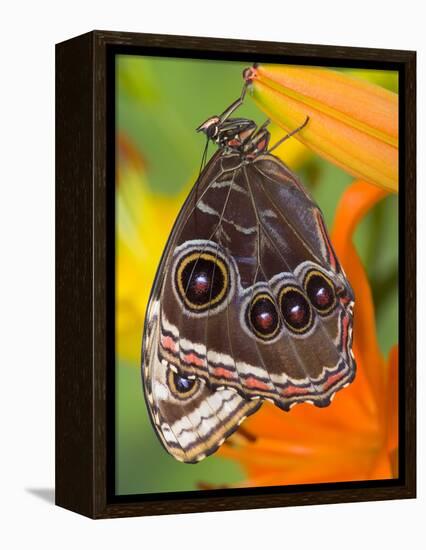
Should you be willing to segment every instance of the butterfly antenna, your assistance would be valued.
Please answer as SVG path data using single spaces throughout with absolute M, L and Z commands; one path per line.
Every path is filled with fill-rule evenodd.
M 209 138 L 207 137 L 206 143 L 204 149 L 201 161 L 201 163 L 198 177 L 200 177 L 201 173 L 203 170 L 206 164 L 207 155 L 209 142 Z

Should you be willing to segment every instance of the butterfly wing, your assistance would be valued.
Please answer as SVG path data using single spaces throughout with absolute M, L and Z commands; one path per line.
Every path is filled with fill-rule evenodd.
M 214 451 L 223 439 L 236 428 L 243 418 L 258 409 L 260 399 L 268 399 L 287 411 L 295 403 L 308 401 L 320 406 L 328 405 L 336 391 L 349 383 L 356 372 L 351 349 L 353 294 L 331 246 L 320 211 L 295 177 L 280 160 L 270 155 L 263 155 L 248 163 L 242 163 L 240 155 L 226 154 L 219 151 L 208 164 L 179 215 L 162 259 L 148 310 L 146 324 L 152 332 L 144 337 L 143 374 L 150 412 L 161 439 L 171 453 L 182 460 L 194 461 Z M 192 388 L 184 403 L 176 394 L 176 384 Z M 230 416 L 213 412 L 223 404 Z
M 262 155 L 242 170 L 257 222 L 256 247 L 259 267 L 255 269 L 257 276 L 253 275 L 253 286 L 259 285 L 272 299 L 281 329 L 280 336 L 276 341 L 256 338 L 261 355 L 277 395 L 269 395 L 278 406 L 287 409 L 297 402 L 309 401 L 318 406 L 328 406 L 336 391 L 349 384 L 355 376 L 355 363 L 352 352 L 352 331 L 354 298 L 352 290 L 339 263 L 329 239 L 321 212 L 292 172 L 278 159 L 270 155 Z M 253 332 L 253 324 L 249 327 L 245 326 Z
M 190 463 L 197 462 L 215 451 L 230 434 L 234 432 L 245 418 L 256 411 L 261 405 L 261 400 L 248 400 L 231 388 L 217 388 L 208 384 L 205 377 L 195 376 L 195 370 L 189 367 L 185 372 L 185 377 L 178 375 L 181 370 L 179 357 L 186 353 L 185 341 L 182 341 L 181 352 L 174 355 L 172 362 L 167 361 L 173 350 L 172 342 L 177 333 L 175 327 L 168 322 L 163 310 L 165 305 L 169 306 L 168 297 L 170 283 L 168 277 L 176 250 L 182 239 L 182 233 L 188 221 L 194 217 L 197 203 L 201 201 L 206 188 L 214 184 L 215 178 L 223 171 L 215 156 L 204 171 L 204 176 L 197 182 L 181 210 L 164 251 L 150 297 L 146 315 L 142 355 L 142 377 L 146 401 L 151 420 L 160 440 L 168 452 L 178 460 Z M 180 314 L 178 319 L 183 320 Z

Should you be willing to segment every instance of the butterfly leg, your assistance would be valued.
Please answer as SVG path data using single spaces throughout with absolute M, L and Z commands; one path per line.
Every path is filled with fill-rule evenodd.
M 306 126 L 309 121 L 310 117 L 308 116 L 307 116 L 304 122 L 300 126 L 293 130 L 282 138 L 266 152 L 270 153 L 280 145 L 288 139 L 295 135 L 295 134 L 299 132 Z
M 254 133 L 246 139 L 252 138 L 250 139 L 254 139 L 262 132 L 263 132 L 271 122 L 270 118 L 269 120 L 268 118 L 262 125 L 258 127 Z
M 270 133 L 267 129 L 267 127 L 270 122 L 269 118 L 259 127 L 258 127 L 254 133 L 250 135 L 242 142 L 241 149 L 245 155 L 247 159 L 252 159 L 256 157 L 260 154 L 266 151 L 269 143 L 270 137 Z
M 244 83 L 240 98 L 239 98 L 230 105 L 219 117 L 221 123 L 228 119 L 231 114 L 238 108 L 243 104 L 247 89 L 248 85 L 248 83 Z
M 266 131 L 267 126 L 271 123 L 271 119 L 267 119 L 261 126 L 257 127 L 257 129 L 246 137 L 245 137 L 241 143 L 241 146 L 244 147 L 247 143 L 248 142 L 255 142 L 258 138 L 260 134 L 270 133 Z

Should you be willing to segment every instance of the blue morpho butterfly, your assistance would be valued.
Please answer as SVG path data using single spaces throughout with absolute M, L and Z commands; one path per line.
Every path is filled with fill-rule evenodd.
M 355 377 L 355 364 L 352 351 L 353 293 L 331 245 L 321 212 L 295 175 L 272 152 L 280 143 L 304 128 L 308 120 L 269 149 L 268 121 L 259 127 L 251 120 L 230 116 L 242 104 L 250 81 L 250 68 L 244 71 L 245 83 L 241 96 L 220 115 L 209 118 L 197 129 L 219 148 L 204 168 L 179 213 L 159 265 L 147 309 L 142 355 L 142 375 L 147 405 L 153 425 L 165 449 L 179 461 L 194 463 L 213 453 L 266 399 L 287 412 L 296 403 L 309 402 L 319 407 L 329 405 L 336 391 L 348 385 Z

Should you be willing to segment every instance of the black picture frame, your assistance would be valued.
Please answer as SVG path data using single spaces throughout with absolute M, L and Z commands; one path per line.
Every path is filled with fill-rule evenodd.
M 102 518 L 346 502 L 412 498 L 416 496 L 416 141 L 416 52 L 387 50 L 146 34 L 94 31 L 56 45 L 56 504 L 92 518 Z M 399 275 L 400 309 L 400 415 L 400 478 L 389 480 L 243 489 L 221 489 L 202 491 L 120 496 L 114 494 L 114 247 L 114 181 L 115 175 L 114 56 L 119 53 L 245 61 L 296 62 L 301 64 L 393 69 L 400 74 L 399 101 L 400 131 L 399 166 L 401 187 L 400 198 L 400 271 Z M 409 304 L 409 316 L 405 311 L 405 304 Z

